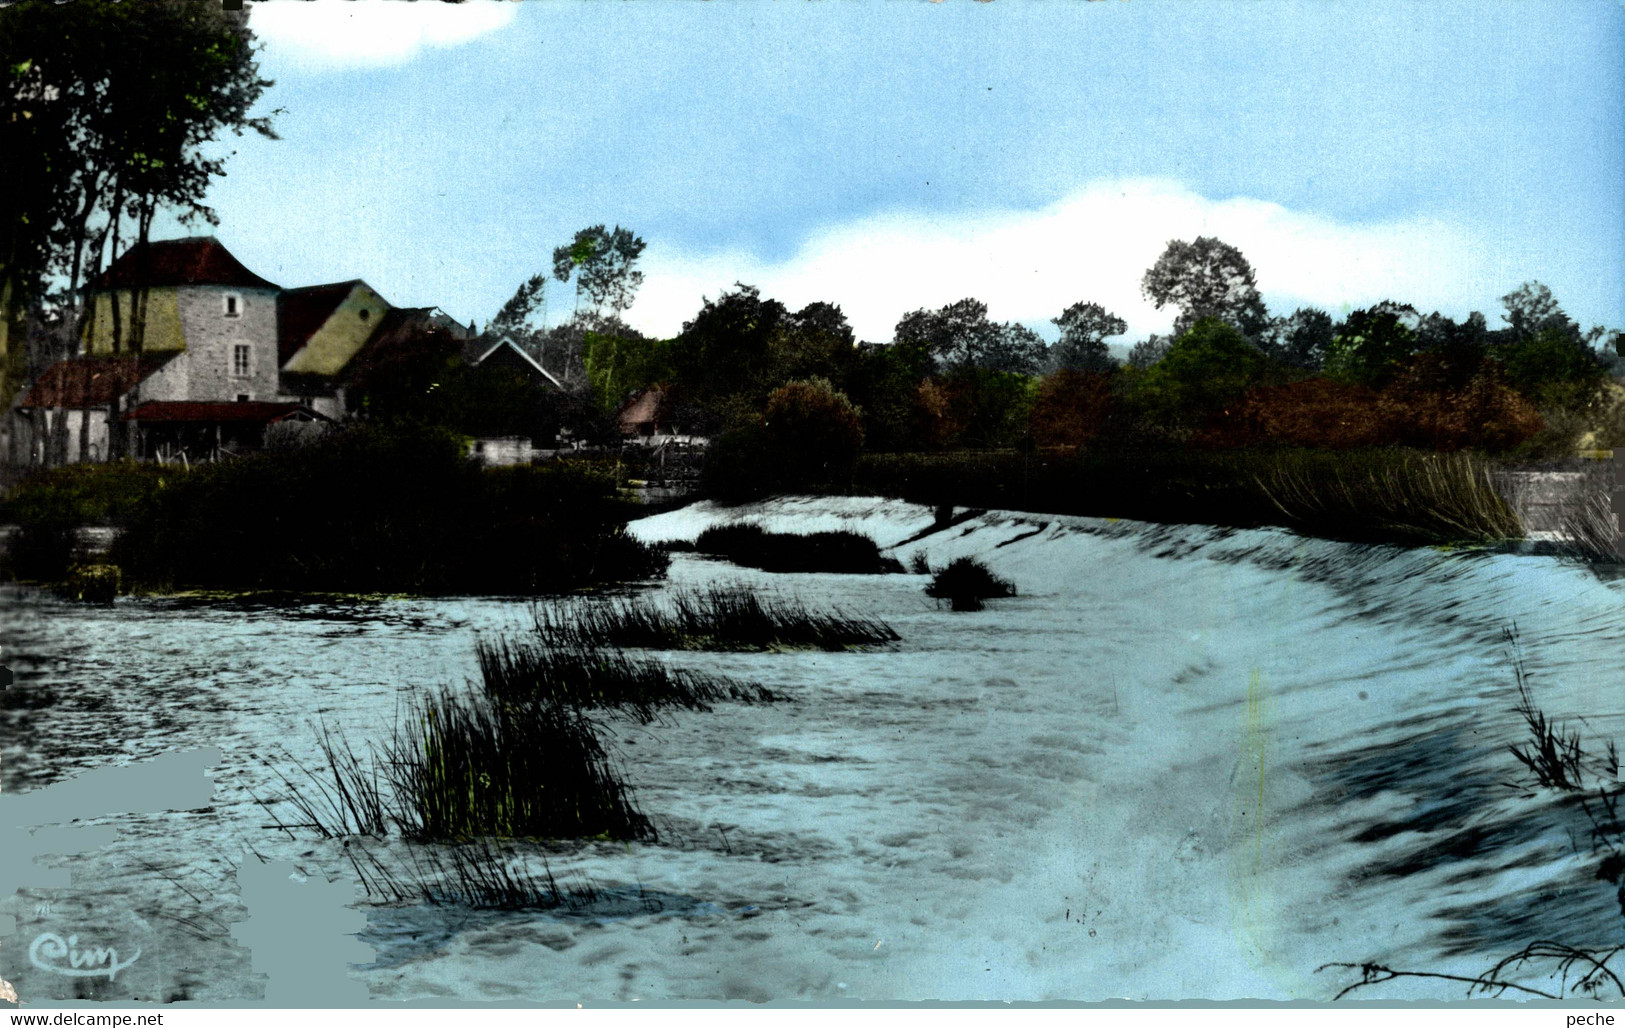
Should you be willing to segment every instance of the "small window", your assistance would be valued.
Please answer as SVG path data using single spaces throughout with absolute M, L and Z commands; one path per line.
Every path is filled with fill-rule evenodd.
M 360 320 L 367 321 L 370 317 L 370 309 L 362 308 L 359 313 Z
M 250 394 L 238 394 L 236 398 L 237 402 L 242 403 L 250 402 Z
M 251 344 L 233 344 L 232 373 L 234 377 L 247 377 L 251 372 L 252 363 L 251 350 Z
M 240 295 L 227 293 L 224 297 L 224 315 L 227 317 L 240 317 L 242 306 L 242 301 Z

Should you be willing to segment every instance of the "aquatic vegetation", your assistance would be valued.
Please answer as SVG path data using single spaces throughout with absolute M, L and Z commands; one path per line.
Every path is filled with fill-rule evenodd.
M 535 853 L 530 857 L 540 863 L 540 871 L 533 870 L 525 855 L 482 838 L 466 844 L 438 846 L 408 844 L 405 848 L 406 861 L 394 866 L 383 861 L 371 848 L 358 844 L 345 847 L 345 854 L 368 896 L 376 901 L 394 903 L 420 902 L 432 905 L 516 911 L 573 908 L 590 904 L 600 897 L 597 888 L 584 878 L 568 890 L 560 886 L 544 856 Z
M 700 671 L 673 669 L 658 659 L 630 657 L 618 650 L 579 646 L 557 648 L 504 639 L 481 639 L 477 641 L 476 652 L 486 693 L 498 702 L 542 704 L 571 708 L 612 708 L 629 713 L 644 723 L 652 721 L 661 707 L 678 707 L 704 712 L 721 700 L 748 703 L 773 702 L 777 697 L 762 686 Z
M 467 839 L 475 837 L 653 839 L 653 826 L 633 805 L 628 790 L 614 769 L 589 720 L 572 710 L 551 705 L 495 702 L 448 688 L 415 699 L 392 745 L 388 760 L 403 832 L 416 839 Z
M 888 643 L 901 637 L 881 619 L 834 610 L 814 611 L 796 599 L 765 599 L 743 587 L 711 586 L 704 589 L 673 592 L 665 607 L 641 596 L 563 607 L 555 605 L 537 606 L 533 612 L 536 637 L 543 646 L 565 650 L 625 647 L 652 649 L 742 651 L 795 648 L 833 650 Z
M 985 599 L 1016 596 L 1016 586 L 1007 579 L 994 575 L 986 565 L 972 557 L 960 557 L 935 572 L 925 591 L 927 595 L 939 600 L 948 599 L 953 611 L 975 611 L 983 609 Z
M 323 728 L 319 744 L 327 764 L 316 771 L 294 760 L 304 782 L 276 770 L 288 792 L 285 801 L 303 820 L 284 821 L 269 802 L 260 801 L 283 831 L 307 828 L 328 839 L 359 835 L 386 836 L 393 830 L 412 840 L 466 840 L 482 837 L 556 839 L 653 839 L 654 828 L 632 803 L 631 796 L 597 736 L 592 722 L 578 711 L 553 704 L 507 703 L 447 688 L 414 697 L 384 750 L 363 761 L 344 736 Z
M 849 531 L 833 531 L 806 533 L 772 533 L 756 524 L 744 523 L 715 526 L 702 531 L 693 545 L 695 551 L 724 558 L 736 564 L 773 572 L 821 572 L 855 574 L 899 573 L 903 567 L 895 559 L 883 556 L 874 540 L 867 536 Z

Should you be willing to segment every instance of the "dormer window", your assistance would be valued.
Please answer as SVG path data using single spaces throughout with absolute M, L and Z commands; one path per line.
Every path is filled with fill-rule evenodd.
M 242 308 L 242 299 L 239 294 L 227 293 L 223 299 L 223 312 L 225 317 L 231 318 L 240 317 Z

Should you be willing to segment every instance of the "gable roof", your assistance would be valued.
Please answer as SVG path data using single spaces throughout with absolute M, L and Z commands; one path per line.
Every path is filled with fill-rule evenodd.
M 136 245 L 117 258 L 105 272 L 85 286 L 88 291 L 185 285 L 213 285 L 249 288 L 279 289 L 276 285 L 248 270 L 213 236 L 204 236 L 150 242 Z
M 278 366 L 285 365 L 324 323 L 357 286 L 365 284 L 359 279 L 344 282 L 325 284 L 286 290 L 278 295 Z
M 175 352 L 151 355 L 83 356 L 55 362 L 39 377 L 20 405 L 25 408 L 56 407 L 81 409 L 106 406 L 144 380 L 175 357 Z
M 474 365 L 478 366 L 505 348 L 523 361 L 524 365 L 543 376 L 553 387 L 563 390 L 562 383 L 538 362 L 515 343 L 512 338 L 505 336 L 473 361 Z

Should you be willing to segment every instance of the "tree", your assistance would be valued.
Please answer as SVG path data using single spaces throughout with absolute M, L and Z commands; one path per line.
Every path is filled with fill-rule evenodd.
M 1266 383 L 1276 364 L 1230 324 L 1214 316 L 1202 319 L 1171 345 L 1166 356 L 1143 374 L 1133 398 L 1160 431 L 1178 436 L 1197 428 L 1228 407 L 1237 404 L 1248 389 Z
M 647 244 L 630 230 L 617 225 L 612 231 L 601 224 L 578 231 L 572 242 L 554 249 L 554 275 L 561 282 L 567 282 L 574 274 L 579 298 L 585 295 L 593 311 L 600 312 L 607 308 L 612 315 L 618 315 L 631 307 L 644 276 L 635 266 Z
M 67 5 L 27 0 L 0 9 L 0 66 L 6 77 L 0 95 L 0 212 L 0 353 L 13 354 L 10 335 L 52 280 L 73 289 L 122 248 L 145 241 L 157 210 L 172 209 L 185 221 L 218 222 L 202 200 L 213 180 L 224 174 L 225 155 L 203 149 L 225 131 L 252 131 L 274 139 L 269 117 L 250 117 L 251 109 L 271 82 L 260 78 L 246 12 L 178 0 L 138 3 L 83 2 Z
M 532 331 L 530 319 L 538 311 L 542 312 L 544 328 L 546 305 L 545 298 L 546 274 L 542 273 L 531 277 L 518 288 L 516 292 L 487 324 L 484 334 L 498 338 L 505 335 L 527 335 Z
M 1127 360 L 1127 367 L 1142 370 L 1149 369 L 1161 361 L 1168 353 L 1172 345 L 1172 338 L 1154 334 L 1149 337 L 1136 343 L 1132 348 Z
M 1182 336 L 1202 318 L 1213 317 L 1229 323 L 1249 338 L 1256 338 L 1267 325 L 1267 312 L 1256 286 L 1253 269 L 1238 249 L 1212 237 L 1199 237 L 1192 243 L 1172 239 L 1163 253 L 1142 279 L 1142 293 L 1159 308 L 1172 304 L 1179 312 L 1174 324 L 1174 336 Z
M 1326 353 L 1334 337 L 1334 321 L 1328 313 L 1316 308 L 1299 308 L 1289 316 L 1270 319 L 1269 323 L 1259 340 L 1260 348 L 1275 359 L 1288 366 L 1306 370 L 1319 370 L 1323 365 Z
M 1502 316 L 1509 326 L 1514 342 L 1530 339 L 1549 329 L 1579 337 L 1579 327 L 1562 309 L 1548 287 L 1537 281 L 1528 281 L 1502 298 L 1506 313 Z
M 1064 370 L 1086 372 L 1108 372 L 1116 368 L 1118 362 L 1112 358 L 1105 339 L 1125 333 L 1128 325 L 1123 319 L 1107 311 L 1100 304 L 1079 302 L 1071 305 L 1057 318 L 1051 321 L 1061 329 L 1061 338 L 1051 349 L 1049 364 L 1052 370 Z
M 764 410 L 764 427 L 785 481 L 802 485 L 816 485 L 842 481 L 849 477 L 863 443 L 861 416 L 846 395 L 835 389 L 827 379 L 814 378 L 786 383 L 771 394 Z
M 1342 381 L 1378 388 L 1418 349 L 1419 337 L 1408 322 L 1420 322 L 1412 308 L 1385 301 L 1370 308 L 1352 312 L 1337 329 L 1324 361 L 1324 370 L 1327 375 Z
M 1032 375 L 1038 370 L 1045 356 L 1045 346 L 1035 332 L 1017 323 L 995 323 L 987 318 L 987 305 L 975 299 L 967 298 L 934 310 L 919 309 L 904 315 L 894 330 L 894 345 L 913 355 L 930 358 L 941 369 L 973 367 L 985 370 Z

